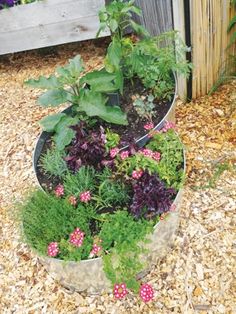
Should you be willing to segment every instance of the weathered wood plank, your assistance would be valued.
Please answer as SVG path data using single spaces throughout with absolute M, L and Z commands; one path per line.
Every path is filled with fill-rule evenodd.
M 23 5 L 0 11 L 0 54 L 3 54 L 55 45 L 65 43 L 72 42 L 94 38 L 99 27 L 98 12 L 100 8 L 104 5 L 104 0 L 48 0 L 37 2 L 27 5 Z M 104 36 L 109 33 L 103 33 Z
M 143 24 L 152 35 L 156 35 L 173 29 L 172 14 L 172 1 L 170 0 L 136 0 L 136 5 L 140 7 L 142 10 L 142 17 L 137 17 L 138 21 Z
M 178 31 L 183 42 L 185 42 L 185 25 L 184 6 L 184 1 L 182 0 L 173 0 L 173 19 L 174 29 Z M 178 75 L 177 78 L 178 90 L 178 94 L 183 101 L 185 101 L 187 97 L 187 80 L 180 75 Z

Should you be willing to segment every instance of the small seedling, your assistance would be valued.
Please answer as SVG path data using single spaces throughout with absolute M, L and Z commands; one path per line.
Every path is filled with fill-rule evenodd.
M 139 116 L 146 119 L 150 121 L 152 121 L 152 119 L 155 115 L 154 108 L 155 110 L 154 97 L 152 94 L 147 95 L 149 96 L 134 97 L 136 98 L 133 104 L 134 107 L 136 111 Z

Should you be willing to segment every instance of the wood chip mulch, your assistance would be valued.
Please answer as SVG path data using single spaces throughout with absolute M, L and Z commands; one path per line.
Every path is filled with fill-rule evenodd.
M 153 269 L 146 279 L 156 291 L 154 301 L 146 304 L 136 296 L 130 295 L 123 301 L 115 301 L 112 295 L 93 296 L 66 290 L 51 277 L 39 263 L 36 255 L 30 251 L 21 238 L 14 218 L 15 212 L 13 205 L 35 182 L 32 166 L 32 155 L 35 143 L 40 131 L 37 121 L 55 109 L 43 109 L 35 104 L 40 91 L 24 86 L 24 80 L 54 72 L 55 67 L 66 63 L 68 59 L 80 53 L 88 65 L 88 69 L 100 66 L 103 60 L 104 52 L 104 42 L 89 42 L 66 45 L 41 53 L 33 51 L 0 58 L 0 169 L 0 237 L 0 313 L 32 314 L 37 313 L 67 314 L 84 313 L 108 314 L 131 313 L 167 314 L 174 313 L 197 313 L 204 314 L 223 313 L 232 314 L 236 313 L 235 256 L 236 258 L 235 220 L 236 198 L 235 148 L 236 140 L 235 134 L 236 120 L 236 81 L 224 86 L 211 96 L 206 96 L 187 104 L 177 103 L 177 127 L 187 151 L 187 179 L 181 213 L 180 227 L 174 243 L 168 254 Z M 223 164 L 227 166 L 220 176 L 218 171 Z

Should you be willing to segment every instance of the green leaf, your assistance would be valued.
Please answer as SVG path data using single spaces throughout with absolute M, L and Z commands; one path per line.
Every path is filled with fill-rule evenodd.
M 135 22 L 131 20 L 130 22 L 131 26 L 135 32 L 139 35 L 144 35 L 142 36 L 148 37 L 150 36 L 148 32 L 143 26 L 138 24 Z
M 28 79 L 30 80 L 25 81 L 25 85 L 26 84 L 35 88 L 46 89 L 50 89 L 59 88 L 60 86 L 60 84 L 57 78 L 53 75 L 52 75 L 47 78 L 43 76 L 40 76 L 38 80 L 32 79 Z
M 131 11 L 138 15 L 139 16 L 143 15 L 142 14 L 142 10 L 138 7 L 134 6 L 132 6 L 130 7 L 130 11 Z
M 233 28 L 236 23 L 236 16 L 234 16 L 231 20 L 228 26 L 227 30 L 228 32 Z
M 66 146 L 70 144 L 75 134 L 75 131 L 67 127 L 67 128 L 59 130 L 61 131 L 57 133 L 54 136 L 55 143 L 58 150 L 63 150 Z
M 96 34 L 96 38 L 98 38 L 100 36 L 101 32 L 105 31 L 106 27 L 106 23 L 105 22 L 101 22 L 100 25 L 99 29 Z
M 79 77 L 79 76 L 84 69 L 83 64 L 83 62 L 80 55 L 78 55 L 71 59 L 69 60 L 69 64 L 64 67 L 64 68 L 68 70 L 71 76 L 75 77 Z
M 109 25 L 112 33 L 114 33 L 117 29 L 118 28 L 118 24 L 116 20 L 115 19 L 111 19 Z
M 106 121 L 107 122 L 122 125 L 127 125 L 128 123 L 126 114 L 121 111 L 120 107 L 116 106 L 106 106 L 107 98 L 102 95 L 101 93 L 97 93 L 90 91 L 85 91 L 83 96 L 81 97 L 79 107 L 79 111 L 84 111 L 87 115 L 91 117 L 93 116 L 97 116 Z
M 43 106 L 50 106 L 54 107 L 66 102 L 67 100 L 68 93 L 65 90 L 61 89 L 56 89 L 54 90 L 50 90 L 42 94 L 38 99 L 38 103 Z
M 85 83 L 89 85 L 90 85 L 91 90 L 93 90 L 95 92 L 111 92 L 117 90 L 117 88 L 114 82 L 114 80 L 116 77 L 116 75 L 108 72 L 104 69 L 103 69 L 99 71 L 94 71 L 87 74 L 81 79 L 81 84 Z
M 84 69 L 83 64 L 83 62 L 80 55 L 78 55 L 74 58 L 69 60 L 69 63 L 63 67 L 58 67 L 56 70 L 56 71 L 59 75 L 59 76 L 58 80 L 63 84 L 72 85 L 77 84 L 77 82 L 80 76 Z
M 55 114 L 45 117 L 39 121 L 39 123 L 43 129 L 43 130 L 48 132 L 52 132 L 54 131 L 56 126 L 62 118 L 66 116 L 66 114 L 64 113 L 57 113 L 59 114 Z
M 78 123 L 79 119 L 75 117 L 67 116 L 69 115 L 64 115 L 60 120 L 56 126 L 55 129 L 57 133 L 58 131 L 58 133 L 62 131 L 66 128 L 70 126 L 72 126 Z
M 109 46 L 107 50 L 107 55 L 105 59 L 105 63 L 106 69 L 109 73 L 110 72 L 108 67 L 107 69 L 107 65 L 114 68 L 113 72 L 114 71 L 119 69 L 122 56 L 122 49 L 120 41 L 113 39 L 112 43 Z

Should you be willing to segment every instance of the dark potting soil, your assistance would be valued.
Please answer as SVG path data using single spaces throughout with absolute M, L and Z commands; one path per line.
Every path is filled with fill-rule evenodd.
M 136 95 L 143 96 L 148 96 L 151 92 L 145 88 L 139 79 L 134 79 L 133 81 L 129 80 L 130 81 L 125 82 L 123 95 L 120 96 L 120 106 L 123 112 L 127 114 L 128 121 L 128 125 L 126 126 L 111 124 L 101 121 L 100 125 L 101 125 L 105 128 L 110 128 L 114 132 L 119 134 L 123 143 L 129 143 L 133 140 L 137 140 L 149 132 L 144 129 L 144 125 L 149 122 L 148 120 L 140 117 L 139 116 L 133 106 L 132 96 Z M 171 107 L 172 101 L 162 100 L 160 101 L 153 101 L 156 105 L 154 112 L 153 123 L 155 127 L 165 116 Z
M 104 121 L 99 120 L 97 124 L 93 127 L 95 132 L 101 126 L 105 129 L 109 128 L 111 131 L 119 134 L 121 139 L 122 147 L 133 142 L 148 133 L 144 128 L 144 126 L 148 121 L 139 117 L 133 106 L 132 96 L 136 95 L 143 96 L 147 96 L 149 93 L 149 91 L 145 89 L 140 80 L 134 78 L 133 82 L 129 81 L 124 84 L 124 92 L 122 96 L 120 96 L 120 106 L 123 111 L 127 114 L 128 122 L 127 126 L 118 125 L 107 123 Z M 40 158 L 36 165 L 36 174 L 39 182 L 43 189 L 50 191 L 54 190 L 55 188 L 61 181 L 59 177 L 49 177 L 45 174 L 40 166 Z M 165 116 L 170 108 L 172 101 L 160 101 L 156 103 L 156 107 L 154 111 L 155 114 L 153 120 L 154 125 L 157 125 Z M 52 144 L 52 138 L 50 134 L 46 140 L 42 150 L 41 155 L 45 154 L 47 150 L 51 148 Z

